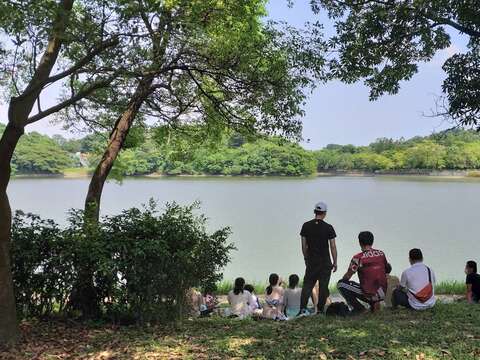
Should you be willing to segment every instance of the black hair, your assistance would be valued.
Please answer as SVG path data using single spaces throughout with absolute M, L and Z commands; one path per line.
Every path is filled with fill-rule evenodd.
M 244 290 L 248 291 L 253 294 L 254 292 L 254 286 L 250 284 L 248 284 L 244 286 Z
M 240 278 L 235 279 L 233 292 L 234 292 L 235 295 L 238 295 L 243 292 L 245 285 L 245 281 L 243 278 L 239 277 Z
M 410 260 L 415 261 L 423 261 L 423 255 L 421 250 L 417 248 L 415 248 L 410 250 L 409 255 Z
M 274 273 L 271 273 L 269 277 L 269 285 L 266 289 L 267 295 L 270 295 L 273 291 L 273 286 L 276 286 L 278 283 L 279 279 L 279 275 Z
M 473 273 L 477 273 L 477 263 L 475 261 L 471 260 L 466 262 L 466 267 L 472 269 Z
M 299 283 L 299 276 L 295 274 L 293 274 L 289 276 L 289 287 L 290 289 L 294 289 Z
M 374 236 L 372 232 L 368 231 L 363 231 L 359 233 L 358 238 L 361 246 L 369 246 L 373 245 L 374 240 Z
M 385 270 L 386 274 L 390 274 L 392 270 L 392 267 L 390 263 L 387 263 L 385 266 Z
M 217 285 L 215 284 L 208 284 L 203 287 L 203 295 L 206 296 L 207 294 L 211 294 L 215 293 L 218 289 Z

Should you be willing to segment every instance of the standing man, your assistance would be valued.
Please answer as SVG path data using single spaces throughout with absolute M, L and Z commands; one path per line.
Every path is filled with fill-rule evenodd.
M 300 311 L 298 316 L 303 316 L 308 315 L 307 307 L 308 301 L 311 296 L 313 288 L 318 280 L 319 283 L 319 296 L 317 308 L 317 313 L 323 313 L 327 298 L 329 297 L 329 284 L 331 273 L 337 271 L 337 253 L 335 241 L 336 235 L 334 227 L 324 221 L 327 213 L 327 204 L 320 202 L 315 205 L 314 212 L 315 218 L 303 224 L 300 234 L 301 238 L 302 250 L 306 267 L 304 282 L 301 295 Z M 332 258 L 330 257 L 331 252 Z

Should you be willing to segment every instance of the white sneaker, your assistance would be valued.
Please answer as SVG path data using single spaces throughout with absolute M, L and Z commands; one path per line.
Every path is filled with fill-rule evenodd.
M 297 314 L 296 318 L 307 317 L 311 315 L 308 311 L 309 310 L 303 309 Z

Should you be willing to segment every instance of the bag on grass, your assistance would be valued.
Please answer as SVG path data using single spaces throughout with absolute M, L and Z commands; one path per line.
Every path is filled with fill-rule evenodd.
M 329 305 L 326 311 L 326 316 L 336 316 L 345 317 L 349 315 L 350 311 L 348 307 L 345 303 L 341 302 L 333 302 L 333 303 Z

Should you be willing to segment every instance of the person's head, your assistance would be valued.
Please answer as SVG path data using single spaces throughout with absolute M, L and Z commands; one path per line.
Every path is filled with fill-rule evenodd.
M 468 274 L 477 273 L 477 263 L 475 261 L 471 260 L 466 262 L 465 273 Z
M 373 244 L 374 240 L 374 236 L 372 232 L 368 231 L 363 231 L 359 233 L 358 237 L 360 246 L 362 249 L 362 250 L 370 248 Z
M 423 255 L 421 250 L 417 248 L 416 248 L 409 250 L 409 258 L 410 264 L 414 265 L 412 264 L 423 262 Z
M 240 278 L 235 279 L 234 286 L 234 290 L 233 290 L 235 295 L 237 295 L 241 293 L 243 293 L 245 285 L 245 281 L 243 278 L 239 277 Z
M 314 213 L 316 218 L 321 219 L 323 220 L 326 216 L 327 212 L 327 204 L 323 202 L 320 202 L 316 204 L 314 208 Z
M 387 263 L 385 267 L 385 270 L 386 274 L 390 274 L 392 270 L 392 267 L 390 263 Z
M 272 273 L 269 277 L 269 285 L 266 290 L 267 291 L 267 295 L 270 295 L 273 291 L 273 287 L 278 286 L 280 281 L 280 278 L 278 274 Z
M 244 291 L 245 290 L 251 293 L 252 294 L 254 294 L 254 286 L 250 284 L 246 284 L 244 287 Z
M 298 286 L 299 282 L 299 276 L 295 274 L 293 274 L 289 276 L 289 285 L 288 285 L 290 289 L 294 289 Z
M 206 296 L 208 294 L 214 294 L 217 290 L 217 285 L 213 283 L 214 284 L 209 284 L 205 286 L 204 285 L 203 291 L 203 295 Z

